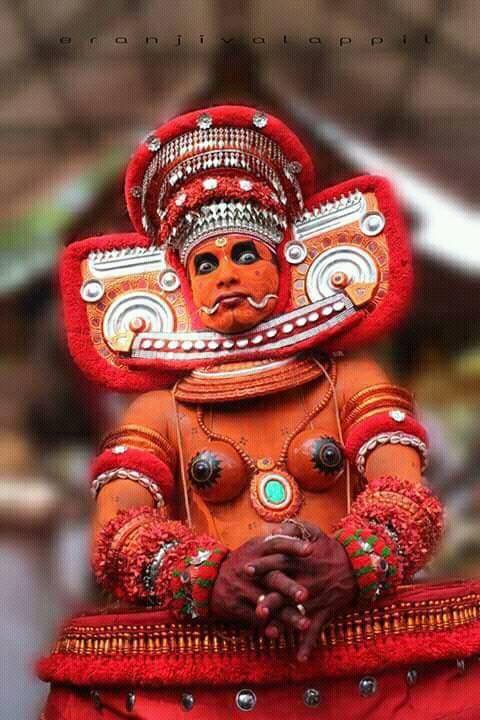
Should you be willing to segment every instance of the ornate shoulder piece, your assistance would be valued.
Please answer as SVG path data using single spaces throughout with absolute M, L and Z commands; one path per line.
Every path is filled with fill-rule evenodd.
M 179 376 L 194 369 L 220 363 L 282 358 L 316 347 L 328 352 L 348 349 L 370 341 L 399 322 L 405 311 L 411 288 L 410 256 L 402 219 L 389 184 L 382 177 L 362 176 L 313 195 L 313 168 L 310 157 L 296 136 L 278 119 L 249 107 L 226 106 L 190 113 L 170 121 L 150 135 L 133 156 L 127 169 L 125 190 L 129 213 L 136 232 L 95 237 L 72 244 L 65 250 L 61 265 L 61 282 L 69 347 L 75 360 L 90 378 L 120 391 L 140 391 L 172 385 Z M 226 335 L 201 327 L 184 268 L 190 251 L 206 238 L 231 231 L 260 239 L 276 255 L 280 271 L 279 297 L 274 312 L 268 319 L 247 332 Z

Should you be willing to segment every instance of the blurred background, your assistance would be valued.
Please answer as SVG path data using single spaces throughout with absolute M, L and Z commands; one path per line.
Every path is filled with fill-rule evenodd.
M 480 403 L 480 219 L 477 199 L 480 171 L 478 30 L 480 6 L 475 2 L 420 0 L 336 0 L 178 0 L 174 3 L 151 0 L 67 0 L 58 4 L 26 0 L 5 0 L 0 6 L 0 167 L 3 187 L 0 198 L 0 517 L 0 669 L 2 685 L 1 718 L 24 720 L 36 716 L 46 690 L 33 676 L 33 659 L 47 648 L 61 619 L 96 599 L 88 568 L 88 515 L 87 465 L 100 436 L 115 420 L 126 399 L 91 386 L 78 374 L 65 349 L 56 283 L 56 264 L 59 247 L 80 237 L 130 229 L 122 194 L 123 169 L 137 142 L 172 115 L 219 102 L 243 102 L 278 114 L 294 127 L 315 153 L 320 189 L 357 174 L 376 171 L 391 178 L 404 205 L 410 226 L 416 264 L 416 293 L 408 323 L 375 351 L 396 380 L 412 388 L 431 439 L 432 461 L 428 479 L 447 507 L 447 533 L 440 552 L 424 575 L 429 578 L 480 575 L 480 431 L 477 420 Z

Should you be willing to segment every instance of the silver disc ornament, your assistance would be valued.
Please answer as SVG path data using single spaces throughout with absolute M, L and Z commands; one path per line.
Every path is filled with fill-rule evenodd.
M 127 335 L 132 332 L 171 332 L 174 328 L 174 319 L 172 311 L 167 302 L 152 293 L 144 292 L 130 292 L 119 296 L 111 305 L 106 312 L 103 323 L 103 332 L 106 342 L 110 345 L 115 343 L 116 338 Z
M 339 292 L 338 278 L 345 278 L 344 285 L 348 285 L 356 283 L 376 283 L 378 279 L 378 269 L 374 258 L 362 248 L 351 245 L 339 245 L 322 252 L 313 262 L 306 275 L 306 291 L 310 301 L 315 302 L 333 296 Z

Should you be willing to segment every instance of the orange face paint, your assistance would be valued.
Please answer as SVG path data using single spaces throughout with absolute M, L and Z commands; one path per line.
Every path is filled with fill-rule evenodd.
M 279 281 L 279 274 L 274 255 L 264 243 L 251 236 L 239 233 L 232 233 L 205 240 L 191 252 L 187 265 L 187 271 L 192 290 L 193 299 L 203 324 L 207 327 L 223 333 L 232 333 L 247 330 L 269 317 L 276 303 Z

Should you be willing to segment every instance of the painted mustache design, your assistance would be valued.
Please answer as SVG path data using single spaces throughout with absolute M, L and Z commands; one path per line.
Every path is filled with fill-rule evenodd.
M 278 299 L 278 294 L 268 293 L 257 303 L 251 296 L 247 296 L 247 302 L 253 307 L 257 309 L 262 309 L 266 306 L 270 299 Z
M 259 301 L 257 301 L 249 295 L 245 296 L 238 296 L 240 297 L 244 297 L 249 304 L 256 309 L 263 309 L 271 299 L 277 299 L 278 295 L 272 293 L 268 293 Z M 210 307 L 206 306 L 200 306 L 199 311 L 204 313 L 210 316 L 216 313 L 224 299 L 222 299 Z M 236 295 L 231 297 L 237 297 Z

